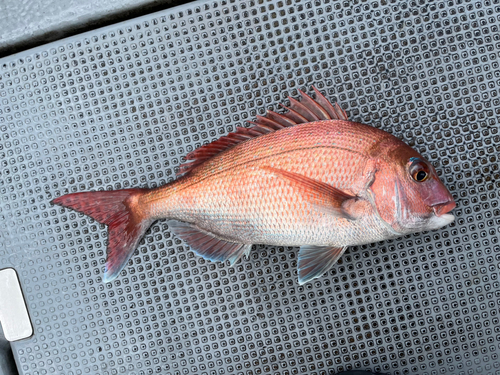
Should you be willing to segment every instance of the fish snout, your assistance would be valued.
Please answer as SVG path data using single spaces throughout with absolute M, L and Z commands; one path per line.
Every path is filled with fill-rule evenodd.
M 455 208 L 456 204 L 454 200 L 450 200 L 448 201 L 439 203 L 432 206 L 432 208 L 436 216 L 441 216 L 449 212 Z

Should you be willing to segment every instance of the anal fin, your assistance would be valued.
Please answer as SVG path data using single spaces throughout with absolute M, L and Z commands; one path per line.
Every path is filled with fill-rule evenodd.
M 315 246 L 307 245 L 302 247 L 301 245 L 298 256 L 298 276 L 299 284 L 302 285 L 307 282 L 319 277 L 329 270 L 337 261 L 345 251 L 347 247 Z
M 212 233 L 203 230 L 192 224 L 170 219 L 167 223 L 170 229 L 179 237 L 187 243 L 196 254 L 207 260 L 214 261 L 219 261 L 223 262 L 229 260 L 232 267 L 243 255 L 248 256 L 253 244 L 244 244 L 221 239 Z

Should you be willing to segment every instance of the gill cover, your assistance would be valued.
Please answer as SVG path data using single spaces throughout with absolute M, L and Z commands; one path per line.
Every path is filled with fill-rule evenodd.
M 385 152 L 380 154 L 377 164 L 377 170 L 374 181 L 370 188 L 373 200 L 379 215 L 394 231 L 400 234 L 412 233 L 416 231 L 437 229 L 452 222 L 454 217 L 445 214 L 455 207 L 455 203 L 451 194 L 438 177 L 436 171 L 433 166 L 414 150 L 405 144 L 401 142 L 393 145 L 385 145 Z

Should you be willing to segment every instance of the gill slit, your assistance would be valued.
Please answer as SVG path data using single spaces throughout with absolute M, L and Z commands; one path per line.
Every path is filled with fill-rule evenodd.
M 395 181 L 395 197 L 392 199 L 395 199 L 396 216 L 399 222 L 403 219 L 401 209 L 401 203 L 400 199 L 399 186 L 398 181 Z
M 403 234 L 395 230 L 394 229 L 391 225 L 382 218 L 378 210 L 374 199 L 373 192 L 370 187 L 368 188 L 367 189 L 367 198 L 372 206 L 375 214 L 377 217 L 383 224 L 389 232 L 398 236 L 398 237 L 403 235 Z

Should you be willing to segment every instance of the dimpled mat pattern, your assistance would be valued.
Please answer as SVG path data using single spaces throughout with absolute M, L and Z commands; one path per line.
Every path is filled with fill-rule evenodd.
M 0 61 L 0 267 L 15 267 L 21 280 L 36 334 L 12 345 L 22 375 L 65 374 L 331 374 L 350 369 L 367 369 L 393 374 L 500 374 L 499 192 L 500 38 L 500 1 L 303 1 L 200 1 L 53 43 Z M 430 159 L 457 200 L 456 222 L 442 230 L 408 236 L 397 240 L 351 248 L 324 277 L 299 287 L 296 274 L 297 248 L 256 246 L 250 257 L 232 268 L 198 258 L 159 221 L 150 229 L 126 269 L 112 284 L 102 283 L 107 229 L 85 216 L 50 204 L 51 199 L 69 192 L 134 187 L 154 187 L 172 180 L 176 169 L 188 152 L 235 129 L 292 95 L 314 84 L 333 101 L 338 100 L 351 118 L 393 132 Z

